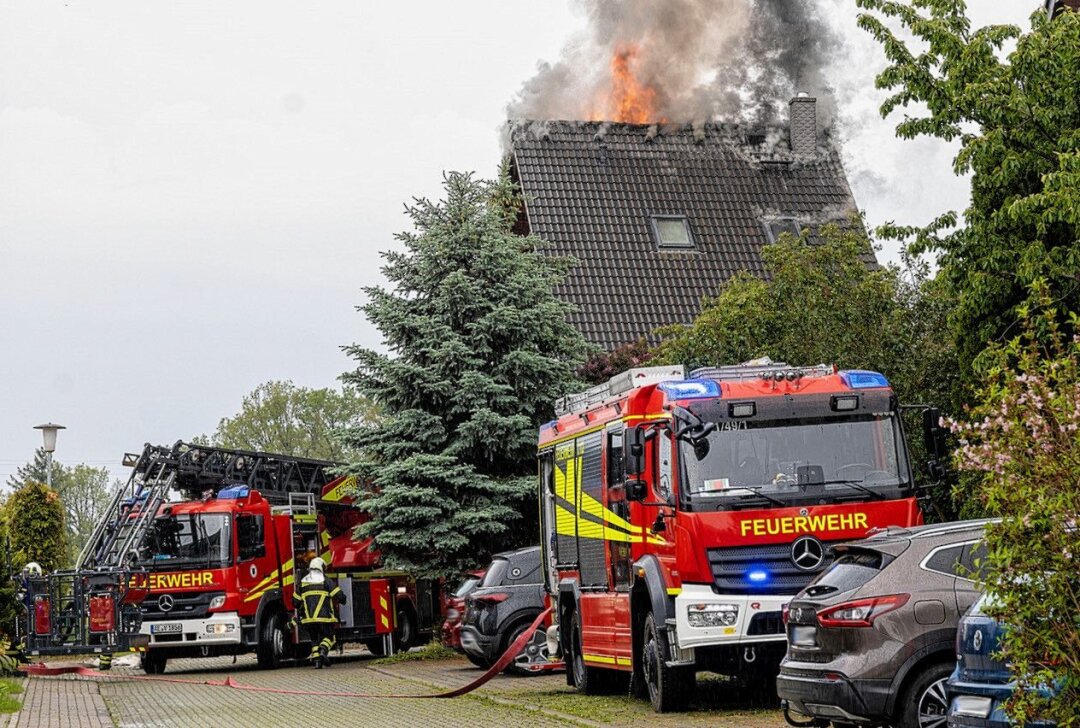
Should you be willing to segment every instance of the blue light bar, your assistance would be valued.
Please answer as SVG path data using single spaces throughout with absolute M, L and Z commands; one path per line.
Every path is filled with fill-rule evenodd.
M 249 488 L 245 485 L 235 485 L 218 491 L 217 498 L 220 499 L 238 499 L 247 497 L 249 494 Z
M 885 376 L 877 372 L 862 370 L 851 370 L 839 372 L 840 379 L 851 389 L 875 388 L 890 387 L 889 383 Z
M 769 572 L 763 569 L 753 569 L 747 573 L 746 577 L 748 581 L 757 584 L 763 584 L 769 580 Z
M 665 392 L 670 399 L 720 398 L 721 394 L 719 383 L 713 380 L 699 380 L 674 381 L 664 382 L 658 385 L 661 390 Z

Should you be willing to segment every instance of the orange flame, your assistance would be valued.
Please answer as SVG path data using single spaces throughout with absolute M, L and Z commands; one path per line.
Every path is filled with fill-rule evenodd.
M 641 82 L 636 75 L 638 64 L 639 47 L 634 44 L 625 44 L 617 47 L 611 61 L 611 86 L 609 92 L 603 95 L 597 104 L 599 111 L 594 110 L 590 115 L 590 120 L 597 121 L 603 120 L 639 124 L 665 120 L 657 118 L 656 99 L 657 93 L 655 89 Z

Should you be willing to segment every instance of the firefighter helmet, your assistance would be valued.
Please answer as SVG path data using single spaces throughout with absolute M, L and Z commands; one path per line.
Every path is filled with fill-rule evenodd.
M 314 557 L 310 562 L 308 566 L 310 570 L 316 570 L 321 572 L 325 571 L 325 563 L 323 559 L 319 557 Z
M 36 576 L 42 576 L 42 569 L 40 565 L 36 562 L 33 561 L 26 564 L 23 570 L 27 575 Z

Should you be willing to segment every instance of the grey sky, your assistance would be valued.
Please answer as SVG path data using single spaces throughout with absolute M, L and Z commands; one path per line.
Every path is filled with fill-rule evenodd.
M 65 424 L 56 456 L 63 461 L 117 466 L 122 452 L 211 431 L 220 417 L 236 411 L 243 394 L 272 377 L 310 386 L 330 386 L 349 363 L 337 347 L 355 341 L 378 346 L 378 335 L 353 308 L 362 302 L 361 286 L 379 282 L 379 251 L 394 246 L 393 235 L 405 225 L 401 204 L 414 195 L 438 195 L 441 171 L 467 168 L 491 175 L 500 155 L 498 130 L 508 101 L 543 59 L 554 61 L 585 23 L 573 2 L 518 3 L 493 0 L 287 3 L 270 1 L 191 2 L 8 0 L 0 5 L 0 444 L 0 482 L 31 456 L 41 437 L 31 426 L 50 419 Z M 889 125 L 877 119 L 873 74 L 884 62 L 875 45 L 854 27 L 854 0 L 820 0 L 849 39 L 848 53 L 835 71 L 847 166 L 858 202 L 872 220 L 923 221 L 946 208 L 963 208 L 967 187 L 950 175 L 950 151 L 930 143 L 896 143 Z M 978 21 L 1023 23 L 1036 3 L 972 0 Z M 919 185 L 908 184 L 909 171 L 921 175 Z

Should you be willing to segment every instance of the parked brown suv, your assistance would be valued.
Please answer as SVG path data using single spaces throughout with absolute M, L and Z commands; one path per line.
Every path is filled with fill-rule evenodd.
M 889 528 L 861 541 L 836 546 L 836 561 L 790 602 L 786 612 L 788 648 L 776 686 L 790 722 L 800 717 L 812 719 L 802 725 L 847 727 L 891 725 L 895 728 L 945 728 L 948 708 L 945 684 L 955 664 L 955 637 L 959 619 L 979 595 L 971 577 L 987 521 L 971 521 L 910 528 Z

